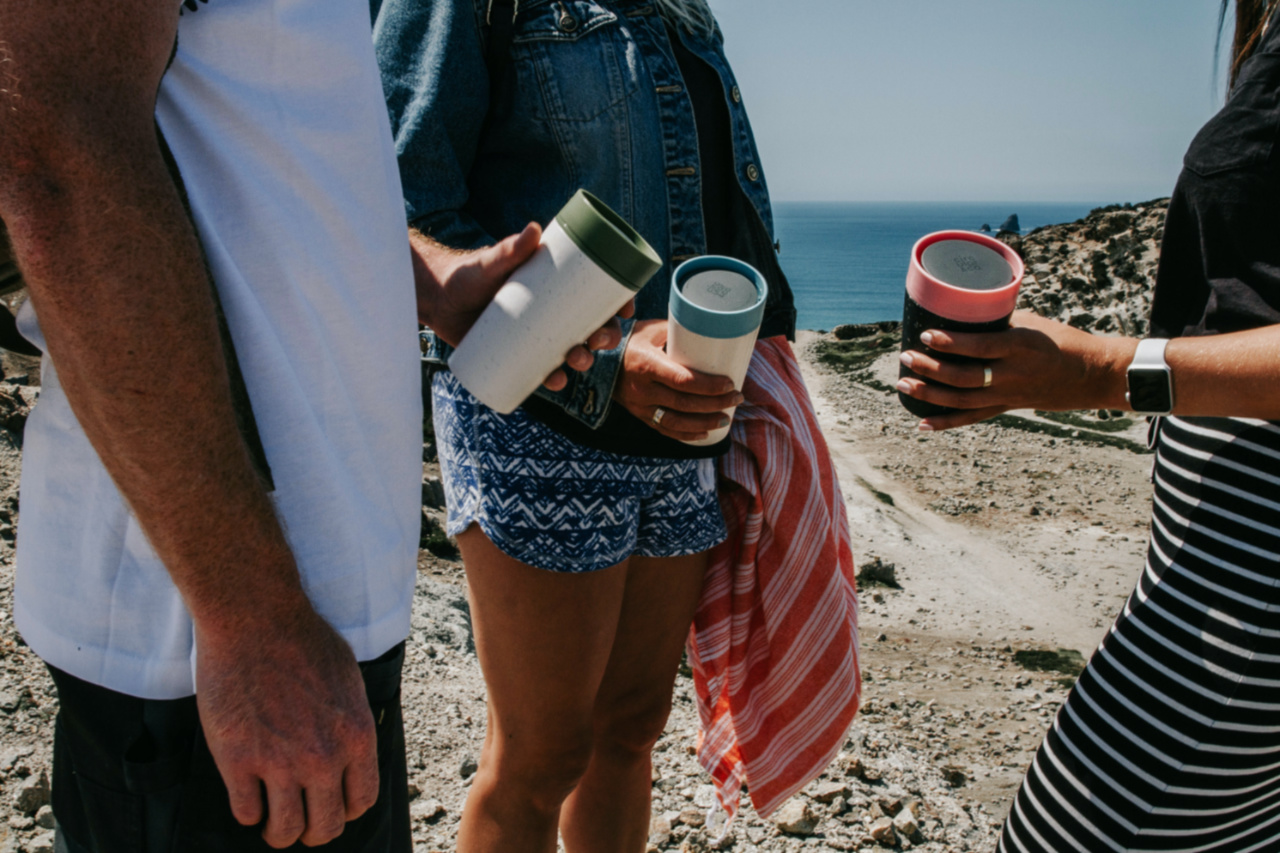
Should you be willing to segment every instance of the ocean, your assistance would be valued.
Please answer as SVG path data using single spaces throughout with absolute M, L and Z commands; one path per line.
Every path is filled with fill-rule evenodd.
M 862 323 L 901 318 L 905 275 L 912 246 L 922 235 L 939 230 L 979 230 L 984 223 L 996 230 L 1010 214 L 1017 214 L 1023 234 L 1039 226 L 1075 221 L 1103 203 L 869 203 L 779 202 L 774 205 L 775 230 L 781 245 L 780 261 L 796 297 L 799 328 L 828 330 L 843 323 Z

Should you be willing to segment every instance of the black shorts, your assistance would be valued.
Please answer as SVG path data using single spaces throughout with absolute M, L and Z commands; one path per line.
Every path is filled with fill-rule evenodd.
M 144 700 L 94 685 L 49 666 L 58 690 L 60 707 L 56 723 L 51 804 L 59 827 L 59 850 L 74 853 L 240 853 L 274 850 L 261 839 L 262 826 L 244 827 L 232 816 L 227 791 L 202 734 L 194 696 L 176 700 Z M 327 846 L 300 849 L 340 853 L 412 853 L 400 684 L 404 647 L 403 642 L 377 660 L 360 664 L 377 729 L 380 788 L 377 803 Z

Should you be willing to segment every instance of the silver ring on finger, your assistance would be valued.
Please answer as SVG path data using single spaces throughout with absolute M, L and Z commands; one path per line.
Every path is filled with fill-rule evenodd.
M 983 371 L 983 382 L 982 387 L 985 388 L 992 386 L 993 376 L 993 372 L 991 366 L 984 366 Z
M 659 426 L 661 423 L 667 411 L 661 407 L 656 407 L 651 419 L 654 426 Z

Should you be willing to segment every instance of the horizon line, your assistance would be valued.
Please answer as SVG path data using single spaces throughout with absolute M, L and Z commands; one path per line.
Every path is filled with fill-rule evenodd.
M 1139 201 L 1119 201 L 1103 202 L 1096 200 L 1023 199 L 1019 200 L 1003 199 L 984 200 L 980 199 L 935 199 L 931 200 L 911 199 L 876 199 L 772 198 L 772 204 L 891 204 L 914 205 L 947 204 L 986 205 L 1091 205 L 1096 208 L 1117 205 L 1122 206 L 1126 204 L 1136 206 L 1168 200 L 1169 194 L 1147 198 Z

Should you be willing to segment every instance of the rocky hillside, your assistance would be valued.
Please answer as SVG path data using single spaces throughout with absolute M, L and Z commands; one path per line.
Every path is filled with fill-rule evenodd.
M 1022 237 L 1001 235 L 1023 255 L 1027 266 L 1019 306 L 1087 330 L 1105 334 L 1135 336 L 1145 335 L 1168 198 L 1137 204 L 1099 208 L 1077 222 L 1039 228 Z

